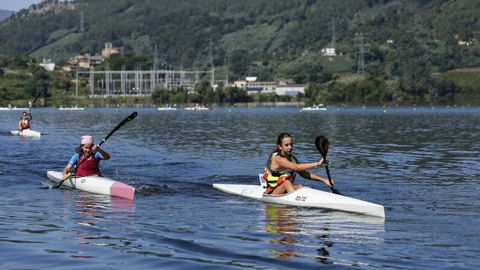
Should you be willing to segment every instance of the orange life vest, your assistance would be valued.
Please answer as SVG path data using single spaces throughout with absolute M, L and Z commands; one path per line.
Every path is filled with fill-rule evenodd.
M 263 179 L 267 182 L 267 186 L 266 193 L 271 193 L 274 189 L 280 185 L 285 181 L 290 181 L 293 183 L 295 179 L 295 175 L 296 175 L 295 171 L 289 170 L 285 168 L 279 171 L 274 171 L 270 169 L 269 165 L 268 163 L 265 169 L 264 168 Z M 291 159 L 289 159 L 291 162 L 296 163 L 298 162 L 296 158 L 292 155 L 291 154 Z M 278 153 L 272 153 L 272 158 L 274 155 L 278 155 Z

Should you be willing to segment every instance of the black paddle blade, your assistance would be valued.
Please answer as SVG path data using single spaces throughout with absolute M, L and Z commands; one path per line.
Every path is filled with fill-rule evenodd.
M 34 104 L 39 97 L 40 97 L 41 93 L 42 92 L 38 92 L 36 96 L 32 102 L 31 104 L 32 108 Z
M 317 136 L 315 140 L 315 145 L 317 149 L 325 160 L 328 152 L 329 144 L 328 138 L 327 138 L 324 136 Z
M 342 195 L 344 195 L 334 187 L 331 187 L 331 192 L 335 194 Z

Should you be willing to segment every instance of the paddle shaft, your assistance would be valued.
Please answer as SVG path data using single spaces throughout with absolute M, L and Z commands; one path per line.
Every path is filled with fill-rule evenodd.
M 325 166 L 325 167 L 328 179 L 331 186 L 330 189 L 331 187 L 332 192 L 336 189 L 333 187 L 334 185 L 331 179 L 331 177 L 328 165 Z M 326 163 L 327 158 L 326 160 L 326 155 L 324 156 L 322 155 L 323 158 Z
M 31 114 L 31 110 L 33 106 L 36 101 L 40 96 L 41 93 L 39 91 L 36 96 L 32 102 L 29 107 L 29 111 Z
M 137 112 L 134 112 L 131 114 L 123 120 L 111 131 L 109 133 L 98 145 L 99 148 L 109 137 L 110 137 L 118 130 L 124 125 L 132 120 L 137 116 Z M 70 169 L 69 173 L 75 173 L 79 166 L 89 158 L 93 153 L 94 152 L 90 152 L 81 162 L 75 166 Z M 61 180 L 56 186 L 52 187 L 54 188 L 59 188 L 68 178 Z
M 329 142 L 327 138 L 323 136 L 318 136 L 315 141 L 315 144 L 317 149 L 320 153 L 322 157 L 325 162 L 328 160 L 326 158 L 327 156 L 329 146 Z M 330 184 L 330 188 L 332 192 L 337 194 L 342 195 L 339 191 L 334 188 L 334 185 L 331 179 L 330 170 L 329 172 L 328 162 L 325 167 L 328 179 Z

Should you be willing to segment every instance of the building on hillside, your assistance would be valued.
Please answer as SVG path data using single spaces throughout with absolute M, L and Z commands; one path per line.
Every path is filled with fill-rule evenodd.
M 78 68 L 83 69 L 89 69 L 98 65 L 99 65 L 111 56 L 111 55 L 119 53 L 118 49 L 113 47 L 111 42 L 107 42 L 102 50 L 101 54 L 92 55 L 89 53 L 72 57 L 68 62 L 63 68 L 67 72 Z
M 335 48 L 324 48 L 322 50 L 321 49 L 322 55 L 327 56 L 336 56 L 336 52 Z
M 53 71 L 55 67 L 55 63 L 52 62 L 51 59 L 46 59 L 44 58 L 42 62 L 38 65 L 44 68 L 45 70 L 49 71 Z
M 458 40 L 458 45 L 463 46 L 469 46 L 473 44 L 472 41 L 460 40 Z
M 100 54 L 93 55 L 86 53 L 87 54 L 79 55 L 75 56 L 71 58 L 70 59 L 67 64 L 63 67 L 63 70 L 68 72 L 77 69 L 89 69 L 96 66 L 101 64 L 102 62 L 102 58 Z
M 108 42 L 104 44 L 106 45 L 105 46 L 104 49 L 102 49 L 101 55 L 103 59 L 103 60 L 108 59 L 111 55 L 120 53 L 119 52 L 119 50 L 117 48 L 113 47 L 112 43 Z

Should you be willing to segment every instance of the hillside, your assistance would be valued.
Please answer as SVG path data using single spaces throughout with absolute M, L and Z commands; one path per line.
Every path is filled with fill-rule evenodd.
M 10 16 L 15 13 L 14 11 L 4 10 L 0 9 L 0 22 L 4 20 Z
M 51 0 L 15 14 L 14 18 L 0 24 L 0 55 L 29 55 L 38 59 L 51 58 L 55 61 L 63 61 L 80 53 L 99 53 L 106 42 L 111 42 L 127 56 L 137 56 L 135 64 L 119 61 L 109 63 L 111 69 L 132 68 L 152 68 L 156 48 L 162 66 L 189 69 L 209 69 L 213 63 L 221 76 L 237 79 L 250 75 L 258 76 L 261 81 L 287 77 L 301 83 L 322 83 L 349 73 L 365 72 L 368 80 L 376 80 L 371 87 L 388 86 L 395 91 L 399 90 L 407 96 L 423 96 L 431 93 L 433 83 L 431 74 L 457 69 L 480 66 L 480 19 L 480 2 L 465 0 L 434 0 L 430 1 L 384 0 L 222 0 L 185 0 L 181 1 L 159 0 L 82 0 L 63 2 Z M 322 48 L 336 47 L 337 57 L 322 56 Z

